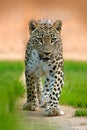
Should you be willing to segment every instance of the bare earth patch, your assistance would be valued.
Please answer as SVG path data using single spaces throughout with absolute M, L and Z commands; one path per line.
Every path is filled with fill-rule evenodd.
M 74 113 L 76 109 L 72 107 L 66 106 L 62 106 L 60 107 L 64 110 L 65 114 L 64 116 L 48 117 L 46 117 L 44 112 L 44 108 L 41 108 L 37 111 L 26 111 L 22 110 L 22 105 L 24 104 L 25 100 L 25 98 L 20 99 L 17 104 L 18 104 L 18 114 L 21 115 L 22 115 L 22 125 L 24 122 L 27 126 L 27 123 L 29 126 L 29 122 L 32 121 L 39 125 L 41 125 L 42 124 L 51 126 L 54 130 L 87 130 L 87 117 L 74 117 Z

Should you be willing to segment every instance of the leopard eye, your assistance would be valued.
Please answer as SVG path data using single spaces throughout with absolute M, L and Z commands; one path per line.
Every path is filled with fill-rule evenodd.
M 43 43 L 43 42 L 42 38 L 41 38 L 37 36 L 37 42 L 41 44 Z
M 57 38 L 52 38 L 51 41 L 52 45 L 53 44 L 57 41 Z
M 38 38 L 39 42 L 43 43 L 42 38 Z
M 44 34 L 42 34 L 42 37 L 44 37 Z

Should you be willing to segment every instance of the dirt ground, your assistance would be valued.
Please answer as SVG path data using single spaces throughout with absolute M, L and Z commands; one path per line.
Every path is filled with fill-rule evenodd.
M 29 121 L 32 121 L 39 125 L 44 124 L 44 125 L 48 125 L 49 123 L 49 126 L 55 130 L 87 130 L 87 117 L 74 117 L 74 113 L 76 109 L 72 107 L 66 106 L 62 106 L 60 107 L 64 110 L 65 114 L 64 116 L 47 117 L 45 116 L 45 112 L 44 108 L 41 108 L 37 111 L 24 111 L 22 110 L 22 106 L 24 103 L 26 99 L 25 98 L 21 98 L 19 102 L 18 100 L 19 111 L 18 109 L 20 115 L 21 113 L 22 115 L 23 122 L 22 123 L 26 122 L 26 125 L 29 124 Z

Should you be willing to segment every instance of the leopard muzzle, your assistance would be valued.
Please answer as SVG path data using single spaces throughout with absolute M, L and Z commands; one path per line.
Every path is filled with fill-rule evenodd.
M 40 59 L 44 61 L 47 61 L 51 59 L 52 55 L 52 53 L 50 52 L 45 52 L 40 54 Z

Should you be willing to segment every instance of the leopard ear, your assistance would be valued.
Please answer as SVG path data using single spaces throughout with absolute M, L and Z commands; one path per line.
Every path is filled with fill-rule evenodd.
M 38 24 L 35 20 L 31 20 L 29 23 L 29 29 L 30 33 L 35 30 Z
M 58 20 L 53 24 L 56 29 L 56 30 L 60 32 L 61 31 L 62 21 L 60 20 Z

